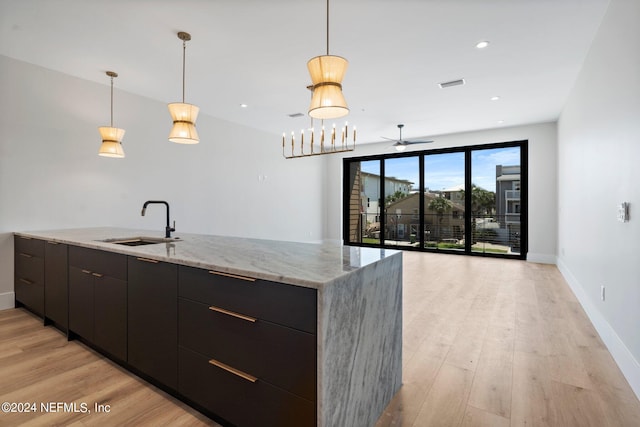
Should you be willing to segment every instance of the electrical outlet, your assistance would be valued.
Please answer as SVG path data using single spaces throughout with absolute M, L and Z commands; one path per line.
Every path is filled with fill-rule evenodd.
M 603 284 L 601 287 L 601 300 L 604 301 L 605 301 L 605 287 Z

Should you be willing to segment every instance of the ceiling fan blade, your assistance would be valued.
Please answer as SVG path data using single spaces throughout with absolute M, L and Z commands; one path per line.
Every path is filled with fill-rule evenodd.
M 390 146 L 395 148 L 399 151 L 403 151 L 408 145 L 415 144 L 431 143 L 435 141 L 431 140 L 427 140 L 423 141 L 419 140 L 414 141 L 410 140 L 402 140 L 402 128 L 405 126 L 402 124 L 398 124 L 397 126 L 399 130 L 399 139 L 395 140 L 396 142 Z M 380 137 L 391 141 L 394 139 L 384 137 Z
M 403 143 L 408 144 L 419 144 L 428 143 L 432 143 L 435 141 L 431 140 L 427 140 L 425 141 L 403 141 Z
M 386 140 L 393 141 L 397 141 L 397 140 L 393 138 L 389 138 L 382 136 L 380 137 Z

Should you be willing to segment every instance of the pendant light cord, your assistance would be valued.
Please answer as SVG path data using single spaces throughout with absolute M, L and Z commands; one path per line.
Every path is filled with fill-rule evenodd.
M 111 83 L 111 103 L 111 108 L 110 115 L 111 119 L 110 123 L 110 127 L 113 127 L 113 78 L 115 77 L 111 76 L 110 75 Z
M 327 57 L 329 54 L 329 0 L 327 0 L 327 5 L 326 7 L 327 11 L 326 16 L 327 14 L 326 21 L 326 30 L 327 38 L 326 43 Z
M 183 40 L 183 54 L 182 75 L 182 103 L 185 103 L 185 67 L 186 47 L 186 40 Z

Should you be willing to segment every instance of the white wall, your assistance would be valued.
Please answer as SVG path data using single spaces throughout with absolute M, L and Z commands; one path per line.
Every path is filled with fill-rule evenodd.
M 281 136 L 268 134 L 200 114 L 197 125 L 201 140 L 199 145 L 185 146 L 171 143 L 166 139 L 172 123 L 166 104 L 119 91 L 115 79 L 114 108 L 114 125 L 127 130 L 123 142 L 126 159 L 99 158 L 100 137 L 96 127 L 109 124 L 109 79 L 101 85 L 0 56 L 0 224 L 0 309 L 13 306 L 13 231 L 94 226 L 123 226 L 163 231 L 166 214 L 161 206 L 151 206 L 143 218 L 140 213 L 143 202 L 149 199 L 167 200 L 171 206 L 171 217 L 176 220 L 177 232 L 191 232 L 298 241 L 317 241 L 322 239 L 322 182 L 323 162 L 318 158 L 287 160 L 281 156 Z
M 528 260 L 536 262 L 555 263 L 556 257 L 557 225 L 556 210 L 556 137 L 557 131 L 555 123 L 545 123 L 532 125 L 501 128 L 483 131 L 434 136 L 435 143 L 429 145 L 429 149 L 464 146 L 523 140 L 529 140 L 529 237 Z M 335 156 L 327 160 L 327 188 L 332 189 L 326 195 L 328 211 L 325 234 L 328 239 L 342 240 L 342 157 Z M 350 157 L 389 153 L 390 141 L 379 144 L 368 144 L 357 147 Z
M 558 265 L 638 396 L 640 392 L 640 211 L 640 28 L 637 22 L 640 12 L 640 2 L 636 0 L 612 0 L 577 81 L 559 121 L 558 191 L 559 255 Z M 621 223 L 616 220 L 617 205 L 624 201 L 631 203 L 631 222 Z M 601 301 L 600 294 L 603 284 L 606 288 L 605 301 Z

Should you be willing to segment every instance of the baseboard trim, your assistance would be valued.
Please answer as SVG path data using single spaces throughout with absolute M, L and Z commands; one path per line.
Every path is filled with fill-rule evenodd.
M 0 294 L 0 310 L 4 310 L 14 308 L 15 306 L 15 293 L 13 292 L 8 292 Z
M 538 263 L 549 264 L 553 264 L 554 266 L 557 262 L 557 258 L 556 255 L 545 254 L 529 253 L 531 252 L 527 253 L 527 262 Z
M 640 399 L 640 363 L 635 358 L 623 341 L 601 313 L 597 309 L 588 297 L 580 283 L 561 259 L 557 259 L 557 265 L 559 270 L 569 285 L 585 311 L 606 346 L 634 392 L 637 398 Z

